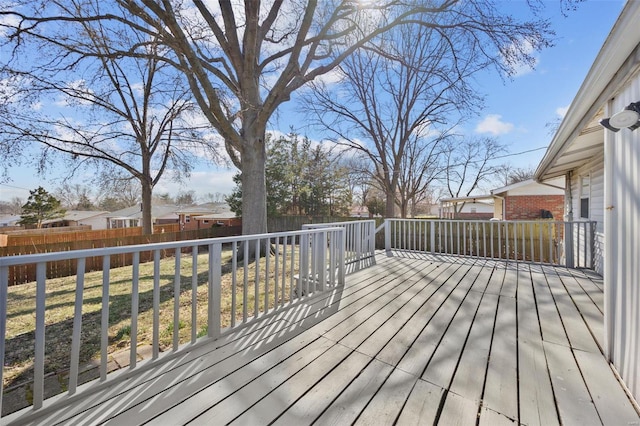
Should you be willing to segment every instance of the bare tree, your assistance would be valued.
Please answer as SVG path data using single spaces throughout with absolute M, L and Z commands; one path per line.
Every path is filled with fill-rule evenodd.
M 204 153 L 212 159 L 215 155 L 215 146 L 201 136 L 198 128 L 187 121 L 188 116 L 197 108 L 192 101 L 190 91 L 174 68 L 158 58 L 164 53 L 156 41 L 147 42 L 131 31 L 113 34 L 99 22 L 80 21 L 79 35 L 63 44 L 37 38 L 31 43 L 17 46 L 14 58 L 4 65 L 4 75 L 19 76 L 23 101 L 10 104 L 8 114 L 0 114 L 0 144 L 29 146 L 33 141 L 43 146 L 37 164 L 42 173 L 59 157 L 66 161 L 71 177 L 84 169 L 112 181 L 122 181 L 122 173 L 138 182 L 142 194 L 143 232 L 152 233 L 151 205 L 153 188 L 168 170 L 177 179 L 188 174 L 192 166 Z M 124 57 L 116 53 L 120 44 L 144 43 L 148 55 L 140 59 Z M 41 57 L 34 57 L 33 48 L 51 48 L 51 52 Z M 33 103 L 48 103 L 48 108 L 32 108 Z
M 206 2 L 175 2 L 168 0 L 116 0 L 110 3 L 96 0 L 28 1 L 31 8 L 0 12 L 11 17 L 4 26 L 12 42 L 17 43 L 27 37 L 40 37 L 52 43 L 66 43 L 78 25 L 98 20 L 108 23 L 116 33 L 120 27 L 132 28 L 146 35 L 149 40 L 157 39 L 172 51 L 162 58 L 183 72 L 199 105 L 211 124 L 225 140 L 227 150 L 234 164 L 241 169 L 244 188 L 242 203 L 243 233 L 260 233 L 266 231 L 265 136 L 267 123 L 278 107 L 289 99 L 293 93 L 309 82 L 331 71 L 360 47 L 378 42 L 378 36 L 399 25 L 420 24 L 438 31 L 456 27 L 478 40 L 478 49 L 490 56 L 502 51 L 505 68 L 520 60 L 531 60 L 529 46 L 537 49 L 547 44 L 550 33 L 548 22 L 521 22 L 498 13 L 493 2 L 486 0 L 441 0 L 434 2 L 389 0 L 360 2 L 348 1 L 305 2 L 276 0 L 262 2 L 258 0 Z M 148 50 L 144 42 L 120 48 L 119 55 L 147 55 Z M 42 35 L 41 28 L 64 21 L 65 37 L 50 34 Z M 55 7 L 63 3 L 74 5 L 68 8 Z M 455 48 L 457 39 L 450 39 L 450 45 Z
M 12 197 L 10 201 L 0 201 L 0 213 L 14 215 L 20 215 L 22 211 L 22 207 L 26 201 L 18 197 Z
M 465 83 L 472 71 L 478 70 L 477 57 L 472 49 L 459 60 L 438 32 L 425 27 L 415 25 L 395 28 L 386 34 L 380 49 L 361 48 L 339 66 L 344 76 L 336 88 L 316 83 L 306 103 L 315 123 L 335 135 L 336 143 L 343 144 L 362 153 L 373 165 L 373 176 L 385 193 L 386 201 L 385 216 L 394 217 L 396 204 L 400 204 L 402 217 L 406 216 L 408 200 L 418 188 L 426 186 L 418 178 L 423 177 L 435 161 L 432 157 L 438 155 L 442 132 L 436 129 L 438 124 L 452 125 L 447 119 L 459 110 L 468 110 L 477 98 Z
M 113 211 L 141 204 L 142 196 L 139 181 L 132 176 L 112 169 L 108 175 L 103 174 L 98 180 L 99 184 L 96 199 L 97 204 L 101 209 Z M 155 195 L 153 202 L 155 205 Z
M 494 164 L 495 158 L 506 152 L 505 147 L 492 138 L 483 138 L 479 139 L 465 139 L 448 142 L 448 148 L 445 154 L 446 172 L 443 177 L 446 195 L 453 198 L 470 196 L 472 192 L 480 188 L 481 184 L 492 180 L 499 171 L 504 168 L 504 164 Z M 464 203 L 459 203 L 456 214 L 464 207 Z
M 345 145 L 360 152 L 371 161 L 372 175 L 384 191 L 386 200 L 385 216 L 395 217 L 396 206 L 400 206 L 400 215 L 406 218 L 411 203 L 425 196 L 430 184 L 446 169 L 442 169 L 440 158 L 444 151 L 444 142 L 460 120 L 469 116 L 481 106 L 482 98 L 470 84 L 475 73 L 492 65 L 504 74 L 512 70 L 505 64 L 503 56 L 490 53 L 483 44 L 482 35 L 495 35 L 494 30 L 500 32 L 499 26 L 489 29 L 470 31 L 445 13 L 438 22 L 442 24 L 449 21 L 450 27 L 436 27 L 413 25 L 396 27 L 379 37 L 376 45 L 365 45 L 340 64 L 342 77 L 338 84 L 327 85 L 320 82 L 314 85 L 314 91 L 308 95 L 305 104 L 310 111 L 313 122 L 333 134 L 336 143 Z M 417 21 L 425 21 L 430 18 L 419 15 Z
M 60 187 L 56 189 L 54 196 L 61 201 L 62 206 L 67 209 L 74 210 L 93 210 L 95 206 L 92 200 L 91 190 L 88 186 L 79 184 L 69 184 L 68 182 L 64 182 Z

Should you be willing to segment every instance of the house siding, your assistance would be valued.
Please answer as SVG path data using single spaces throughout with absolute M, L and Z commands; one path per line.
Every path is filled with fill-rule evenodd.
M 581 265 L 585 263 L 583 259 L 587 259 L 587 266 L 592 262 L 594 270 L 600 274 L 604 274 L 604 165 L 603 156 L 599 155 L 586 165 L 573 171 L 571 181 L 571 198 L 567 205 L 571 209 L 570 214 L 574 221 L 587 220 L 596 222 L 594 241 L 593 254 L 590 250 L 590 242 L 584 239 L 590 237 L 589 233 L 577 232 L 574 236 L 574 264 Z M 588 175 L 590 179 L 589 210 L 589 218 L 580 218 L 580 201 L 581 203 L 580 191 L 581 177 Z
M 607 256 L 607 263 L 605 269 L 605 325 L 608 356 L 636 399 L 640 401 L 640 225 L 640 132 L 623 129 L 616 133 L 605 132 L 606 162 L 606 197 L 605 220 Z M 631 82 L 610 102 L 607 109 L 611 112 L 622 111 L 629 103 L 640 101 L 640 78 L 637 73 Z

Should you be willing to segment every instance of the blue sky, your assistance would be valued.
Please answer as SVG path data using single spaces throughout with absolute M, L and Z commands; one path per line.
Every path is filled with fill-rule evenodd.
M 559 119 L 574 97 L 624 4 L 624 0 L 589 0 L 579 5 L 577 10 L 563 17 L 558 1 L 547 2 L 544 15 L 550 17 L 556 34 L 555 46 L 537 54 L 537 64 L 534 70 L 523 70 L 511 80 L 505 81 L 495 74 L 487 74 L 477 77 L 479 86 L 486 96 L 484 109 L 479 116 L 466 123 L 461 130 L 466 134 L 493 136 L 508 147 L 511 155 L 548 146 L 553 134 L 547 125 Z M 233 186 L 231 179 L 236 169 L 215 169 L 211 167 L 198 167 L 192 174 L 191 180 L 181 185 L 170 181 L 160 182 L 155 189 L 155 193 L 169 192 L 172 196 L 181 191 L 192 190 L 197 194 L 216 193 L 229 193 Z M 0 200 L 7 201 L 16 196 L 26 201 L 30 190 L 40 186 L 52 192 L 60 185 L 57 176 L 38 177 L 34 170 L 23 167 L 11 169 L 12 181 L 0 185 Z M 295 114 L 295 100 L 284 107 L 270 128 L 287 133 L 292 125 L 299 133 L 315 137 L 301 125 L 300 117 Z M 535 168 L 545 151 L 539 149 L 526 154 L 514 155 L 495 161 L 506 162 L 515 167 Z M 527 7 L 524 0 L 498 3 L 503 7 L 507 7 L 517 13 Z M 80 179 L 75 183 L 84 183 Z

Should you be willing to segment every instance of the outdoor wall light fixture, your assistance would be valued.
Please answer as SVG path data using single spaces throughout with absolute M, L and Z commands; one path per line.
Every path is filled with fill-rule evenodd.
M 602 119 L 599 122 L 602 126 L 614 132 L 618 132 L 622 128 L 626 127 L 633 131 L 640 127 L 640 101 L 630 104 L 623 110 L 613 115 L 609 118 Z

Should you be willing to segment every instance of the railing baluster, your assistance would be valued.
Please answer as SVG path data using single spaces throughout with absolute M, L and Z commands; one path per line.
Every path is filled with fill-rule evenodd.
M 279 304 L 279 287 L 280 259 L 279 247 L 280 243 L 280 238 L 276 237 L 274 241 L 274 301 L 274 310 L 278 308 Z
M 516 222 L 512 223 L 513 227 L 512 228 L 514 256 L 513 260 L 518 262 L 519 256 L 519 252 L 518 237 L 519 239 L 518 232 L 518 224 Z
M 9 267 L 3 265 L 0 269 L 0 312 L 2 312 L 2 316 L 0 324 L 0 383 L 3 383 L 3 375 L 5 362 L 6 340 L 6 331 L 7 311 L 8 293 Z M 3 400 L 4 386 L 0 386 L 0 410 L 3 406 Z
M 583 248 L 584 253 L 583 262 L 581 266 L 586 268 L 587 262 L 588 250 L 588 246 L 587 225 L 587 221 L 580 225 L 582 225 L 584 238 L 584 250 Z
M 549 230 L 550 233 L 550 237 L 548 241 L 550 251 L 549 251 L 551 260 L 552 259 L 553 263 L 560 264 L 561 260 L 561 253 L 560 251 L 563 238 L 564 226 L 562 225 L 558 226 L 558 222 L 554 222 L 552 226 Z
M 265 293 L 264 314 L 266 314 L 269 312 L 269 284 L 270 264 L 271 252 L 270 254 L 271 243 L 271 239 L 266 239 L 265 254 L 265 272 L 264 276 L 265 280 Z
M 503 258 L 502 251 L 502 243 L 503 245 L 502 236 L 502 232 L 503 228 L 506 228 L 506 223 L 500 222 L 497 227 L 498 227 L 498 258 L 501 259 Z M 505 243 L 506 245 L 506 240 Z
M 328 240 L 327 231 L 324 231 L 320 234 L 316 234 L 320 240 L 320 253 L 318 258 L 321 259 L 321 263 L 318 266 L 318 280 L 320 287 L 320 291 L 324 292 L 326 289 L 326 275 L 327 267 L 326 269 L 327 259 L 327 248 Z M 316 288 L 318 287 L 314 288 L 314 292 L 318 289 Z
M 242 245 L 244 249 L 243 256 L 243 299 L 242 303 L 243 307 L 243 323 L 246 323 L 248 319 L 248 272 L 249 250 L 249 242 L 247 239 Z
M 286 257 L 287 250 L 287 239 L 284 237 L 282 247 L 283 252 L 282 257 L 282 280 L 281 297 L 282 299 L 281 306 L 284 306 L 286 302 L 286 286 L 287 256 Z
M 39 262 L 36 267 L 36 317 L 34 367 L 33 402 L 34 409 L 38 409 L 42 407 L 44 396 L 44 375 L 45 343 L 45 313 L 46 287 L 46 262 Z
M 132 314 L 130 332 L 131 345 L 130 352 L 130 369 L 135 368 L 137 360 L 136 348 L 137 346 L 137 330 L 138 318 L 139 296 L 139 269 L 140 251 L 133 252 L 132 267 L 132 289 L 131 310 Z
M 222 247 L 222 243 L 210 244 L 209 267 L 209 304 L 208 308 L 209 312 L 209 320 L 208 328 L 210 337 L 217 338 L 220 336 L 221 330 L 221 267 Z
M 180 310 L 181 268 L 181 249 L 176 247 L 175 252 L 175 260 L 174 283 L 174 307 L 173 330 L 173 352 L 177 351 L 179 346 L 180 315 L 179 308 Z
M 159 323 L 160 307 L 160 250 L 154 250 L 154 266 L 153 289 L 153 324 L 152 355 L 152 359 L 157 359 L 159 355 L 159 334 L 160 323 Z
M 109 315 L 109 295 L 110 273 L 110 256 L 106 254 L 103 258 L 102 287 L 101 321 L 101 352 L 100 375 L 100 380 L 102 381 L 106 380 L 108 360 L 108 343 Z
M 236 323 L 237 309 L 237 264 L 238 246 L 237 241 L 233 241 L 231 254 L 232 258 L 232 275 L 231 277 L 232 281 L 231 286 L 232 284 L 231 295 L 232 299 L 231 304 L 231 320 L 230 318 L 231 327 L 235 327 Z
M 195 343 L 197 339 L 197 307 L 198 301 L 197 297 L 198 283 L 198 278 L 197 274 L 198 270 L 198 246 L 194 245 L 192 248 L 192 266 L 191 289 L 191 344 Z M 236 311 L 232 309 L 232 322 Z M 234 292 L 233 294 L 235 297 L 235 285 L 233 288 Z
M 293 304 L 294 300 L 293 293 L 295 285 L 294 283 L 295 279 L 295 241 L 296 237 L 291 237 L 291 245 L 290 249 L 291 253 L 290 268 L 290 297 L 289 302 Z M 298 257 L 302 260 L 301 249 Z M 299 244 L 301 244 L 302 237 L 300 235 L 299 240 Z M 299 275 L 301 279 L 301 271 L 299 266 L 300 275 Z
M 338 258 L 339 254 L 338 249 L 338 240 L 340 233 L 333 230 L 329 239 L 329 243 L 330 247 L 329 254 L 330 258 L 329 263 L 329 278 L 331 287 L 335 287 L 337 284 L 336 280 L 336 276 L 338 265 Z M 358 268 L 360 270 L 360 262 L 357 262 Z M 368 240 L 367 243 L 368 246 Z
M 530 253 L 531 258 L 530 262 L 535 262 L 534 240 L 535 229 L 534 224 L 535 223 L 530 223 L 529 225 L 530 237 L 530 249 L 531 255 Z
M 543 246 L 543 228 L 546 227 L 547 223 L 542 223 L 538 226 L 539 244 L 539 249 L 540 247 L 539 256 L 539 263 L 543 263 L 544 261 Z
M 75 295 L 74 316 L 72 335 L 72 340 L 70 362 L 70 368 L 68 389 L 68 393 L 71 395 L 75 394 L 78 382 L 78 376 L 81 340 L 82 314 L 83 296 L 85 272 L 86 258 L 80 258 L 77 263 L 77 274 Z
M 487 236 L 486 227 L 487 223 L 483 221 L 482 226 L 482 233 L 483 245 L 483 249 L 484 257 L 486 258 L 488 257 L 487 252 Z M 491 223 L 490 221 L 489 224 Z
M 259 280 L 260 276 L 261 241 L 260 239 L 256 239 L 255 244 L 255 253 L 254 257 L 255 261 L 255 266 L 254 289 L 254 318 L 258 318 L 259 314 L 260 296 Z
M 491 258 L 494 259 L 495 259 L 494 243 L 494 227 L 497 226 L 499 227 L 499 225 L 497 222 L 494 226 L 494 223 L 492 222 L 489 223 L 490 228 L 490 232 L 491 242 L 490 246 L 491 252 Z

